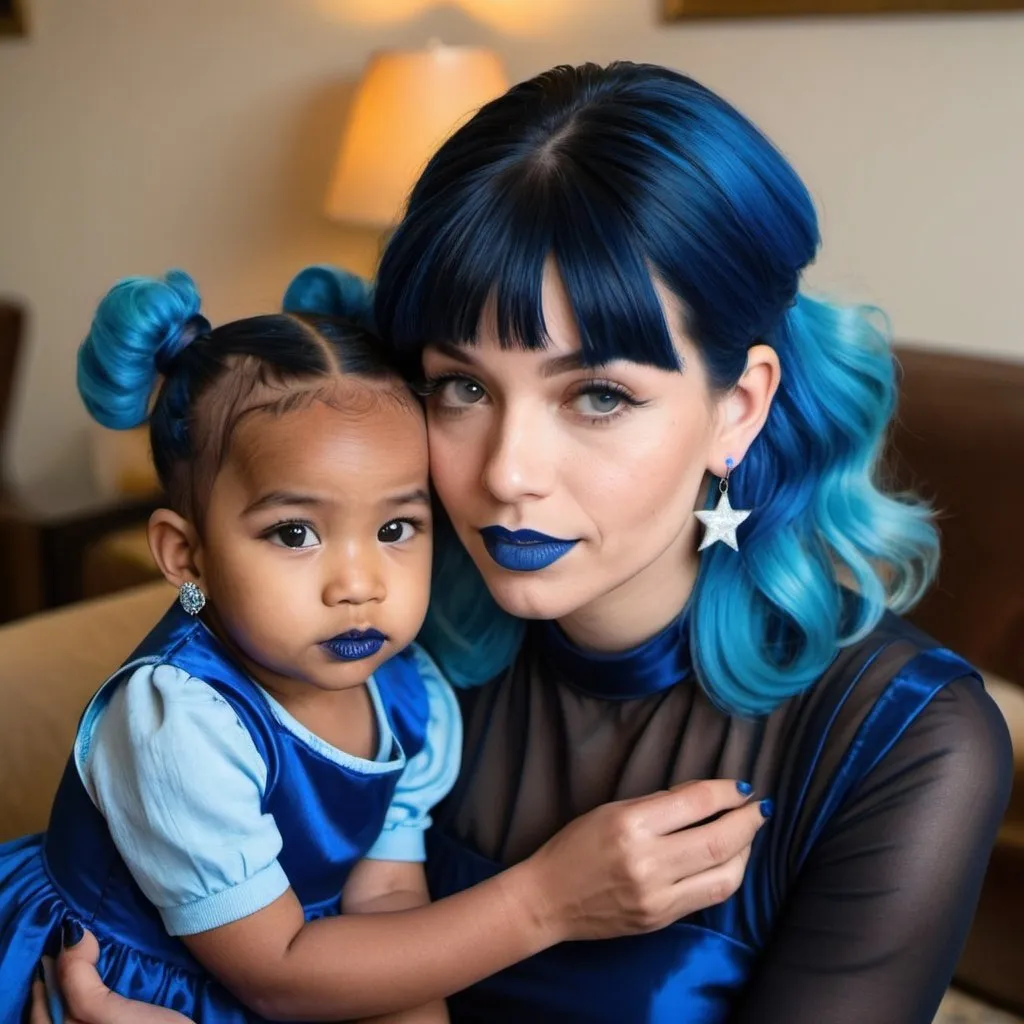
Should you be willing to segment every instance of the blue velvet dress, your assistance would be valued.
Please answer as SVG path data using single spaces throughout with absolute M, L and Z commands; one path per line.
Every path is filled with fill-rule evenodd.
M 970 665 L 891 615 L 865 641 L 842 651 L 817 685 L 761 720 L 734 719 L 716 708 L 693 681 L 685 619 L 630 653 L 597 657 L 578 650 L 553 624 L 532 624 L 516 665 L 501 679 L 460 695 L 465 735 L 462 776 L 436 815 L 428 846 L 428 874 L 434 899 L 457 892 L 530 855 L 566 822 L 605 801 L 640 796 L 693 778 L 749 779 L 758 796 L 774 798 L 776 815 L 758 832 L 741 888 L 732 898 L 653 934 L 615 940 L 563 944 L 494 976 L 449 1000 L 454 1023 L 511 1024 L 576 1021 L 597 1024 L 924 1024 L 931 1021 L 964 940 L 996 829 L 1006 804 L 1012 765 L 1005 726 Z
M 92 930 L 101 944 L 99 970 L 106 984 L 122 995 L 177 1010 L 203 1024 L 238 1024 L 262 1019 L 246 1010 L 192 958 L 180 940 L 168 935 L 159 914 L 139 889 L 114 845 L 104 819 L 91 802 L 72 758 L 69 762 L 55 800 L 48 831 L 0 847 L 0 1024 L 19 1024 L 39 957 L 58 948 L 62 923 L 69 918 Z M 268 766 L 263 810 L 274 817 L 284 843 L 278 859 L 309 920 L 340 912 L 340 895 L 348 874 L 379 837 L 401 770 L 368 774 L 353 771 L 321 755 L 280 724 L 260 690 L 226 654 L 212 635 L 175 605 L 92 702 L 107 700 L 129 671 L 145 661 L 170 662 L 209 684 L 230 704 Z M 427 693 L 412 655 L 404 652 L 388 662 L 373 675 L 395 741 L 409 759 L 423 747 L 429 716 Z

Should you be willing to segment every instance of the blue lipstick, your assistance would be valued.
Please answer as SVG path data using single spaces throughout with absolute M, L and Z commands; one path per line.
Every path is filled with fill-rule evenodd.
M 579 541 L 558 539 L 532 530 L 510 531 L 500 526 L 488 526 L 480 530 L 486 549 L 494 561 L 504 569 L 519 572 L 534 572 L 548 567 L 570 551 Z
M 321 643 L 320 646 L 336 658 L 343 661 L 356 661 L 371 657 L 378 653 L 388 639 L 386 635 L 375 629 L 350 630 Z

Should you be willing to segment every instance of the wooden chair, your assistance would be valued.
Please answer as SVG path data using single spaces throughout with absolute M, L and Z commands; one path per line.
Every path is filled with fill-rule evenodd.
M 3 458 L 6 453 L 5 445 L 13 400 L 17 373 L 23 344 L 25 316 L 23 308 L 16 303 L 0 300 L 0 494 L 6 491 L 6 475 L 2 470 Z
M 0 578 L 6 585 L 0 587 L 0 623 L 41 606 L 41 594 L 29 584 L 29 590 L 14 585 L 13 581 L 35 579 L 31 569 L 38 558 L 38 541 L 34 534 L 21 520 L 18 510 L 18 502 L 13 492 L 6 469 L 8 432 L 14 401 L 18 373 L 24 345 L 26 315 L 23 306 L 12 301 L 0 300 Z

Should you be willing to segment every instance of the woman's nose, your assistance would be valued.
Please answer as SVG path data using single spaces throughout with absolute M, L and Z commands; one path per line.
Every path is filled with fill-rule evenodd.
M 387 594 L 379 543 L 360 543 L 343 544 L 330 558 L 328 571 L 323 586 L 323 600 L 325 605 L 334 606 L 345 604 L 357 605 L 382 601 Z
M 542 498 L 550 493 L 554 476 L 555 449 L 551 438 L 545 436 L 537 414 L 525 409 L 517 412 L 506 410 L 503 415 L 497 418 L 490 436 L 482 473 L 482 485 L 503 505 Z

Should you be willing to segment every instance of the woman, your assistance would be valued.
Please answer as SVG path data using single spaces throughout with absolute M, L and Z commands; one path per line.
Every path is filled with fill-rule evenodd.
M 742 778 L 775 798 L 775 819 L 756 836 L 739 890 L 655 934 L 550 948 L 451 999 L 454 1021 L 923 1022 L 931 1020 L 960 952 L 1008 793 L 1011 761 L 1005 725 L 970 667 L 891 614 L 915 602 L 934 572 L 937 541 L 926 509 L 877 489 L 877 461 L 894 405 L 894 368 L 886 339 L 863 310 L 838 308 L 799 294 L 800 275 L 819 245 L 813 205 L 795 172 L 749 121 L 697 83 L 660 67 L 558 68 L 510 90 L 457 131 L 428 164 L 380 264 L 375 303 L 377 326 L 405 358 L 427 397 L 433 483 L 459 540 L 438 562 L 427 645 L 463 690 L 464 771 L 436 819 L 428 865 L 435 897 L 462 890 L 529 856 L 568 823 L 596 807 L 694 779 Z M 312 268 L 294 282 L 286 305 L 324 310 L 341 291 L 329 273 Z

